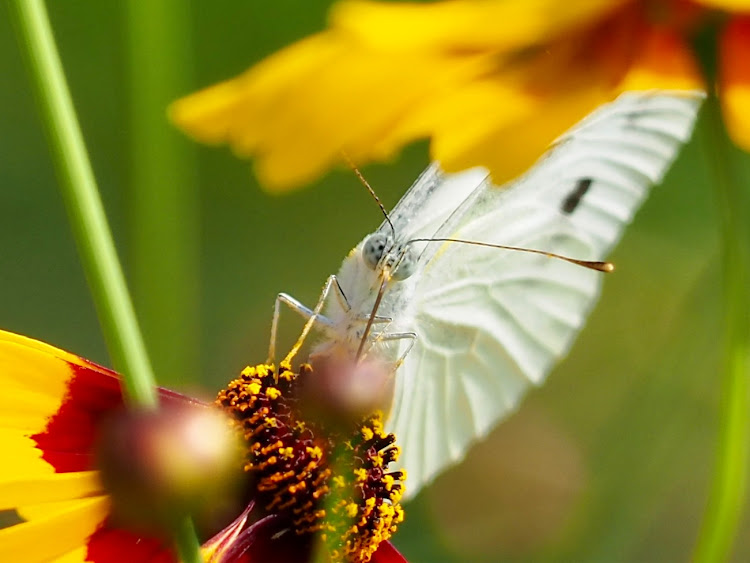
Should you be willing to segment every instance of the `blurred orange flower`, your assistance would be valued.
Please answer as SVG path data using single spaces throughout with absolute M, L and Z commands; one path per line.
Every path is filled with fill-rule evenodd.
M 387 3 L 352 0 L 333 5 L 328 29 L 283 49 L 241 75 L 177 101 L 169 111 L 175 124 L 204 143 L 228 143 L 239 156 L 255 157 L 258 176 L 268 188 L 283 189 L 311 181 L 341 161 L 343 152 L 358 164 L 388 158 L 408 142 L 429 137 L 431 156 L 450 172 L 482 164 L 490 169 L 495 184 L 503 183 L 527 169 L 556 137 L 599 105 L 625 90 L 701 88 L 703 82 L 688 41 L 700 27 L 714 21 L 715 10 L 750 14 L 750 0 L 573 0 L 562 5 L 555 0 L 451 0 L 429 4 Z M 750 16 L 736 15 L 725 25 L 720 43 L 720 83 L 729 129 L 738 144 L 750 149 L 750 116 L 741 110 L 750 95 L 750 72 L 741 60 L 750 45 Z

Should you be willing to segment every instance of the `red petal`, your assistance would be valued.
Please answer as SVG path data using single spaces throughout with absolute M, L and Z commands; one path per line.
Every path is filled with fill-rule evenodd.
M 310 560 L 312 543 L 309 535 L 299 536 L 289 529 L 289 521 L 274 515 L 270 515 L 258 521 L 242 532 L 234 543 L 216 559 L 216 563 L 300 563 Z
M 169 545 L 162 541 L 151 538 L 145 538 L 124 530 L 113 528 L 106 524 L 89 538 L 86 561 L 97 563 L 115 563 L 129 561 L 143 563 L 177 563 L 177 559 L 174 555 Z
M 60 408 L 51 418 L 43 432 L 31 436 L 43 453 L 42 458 L 53 466 L 57 472 L 83 471 L 93 469 L 93 447 L 102 418 L 109 413 L 123 406 L 122 385 L 118 373 L 83 359 L 81 365 L 69 363 L 73 375 L 68 382 L 67 392 Z M 162 402 L 182 401 L 195 402 L 191 399 L 176 392 L 160 388 L 158 393 Z
M 727 129 L 733 141 L 741 148 L 746 151 L 750 151 L 750 117 L 748 113 L 748 104 L 750 100 L 750 66 L 747 60 L 750 43 L 750 16 L 737 17 L 731 19 L 723 32 L 720 42 L 720 58 L 719 91 Z
M 391 542 L 387 541 L 381 543 L 376 551 L 371 558 L 370 563 L 408 563 L 402 554 L 395 548 Z
M 120 379 L 112 372 L 106 371 L 102 368 L 96 369 L 70 364 L 73 375 L 68 384 L 68 391 L 60 408 L 50 420 L 44 431 L 31 437 L 43 452 L 43 459 L 55 467 L 56 472 L 82 471 L 93 469 L 93 461 L 92 449 L 96 436 L 97 428 L 104 414 L 120 407 L 123 403 Z
M 240 534 L 236 541 L 227 549 L 220 554 L 212 563 L 301 563 L 313 560 L 313 543 L 310 534 L 298 535 L 289 527 L 289 521 L 274 515 L 270 515 L 253 524 Z M 371 563 L 408 563 L 390 542 L 382 542 L 371 559 Z

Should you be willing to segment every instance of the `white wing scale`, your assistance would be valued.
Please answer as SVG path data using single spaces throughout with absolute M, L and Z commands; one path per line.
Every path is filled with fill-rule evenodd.
M 407 494 L 412 495 L 440 471 L 463 457 L 470 444 L 487 433 L 503 417 L 512 411 L 530 385 L 540 385 L 554 364 L 567 352 L 598 296 L 601 274 L 544 257 L 452 243 L 430 243 L 423 256 L 427 259 L 412 291 L 413 319 L 406 315 L 419 339 L 396 376 L 396 392 L 386 429 L 395 432 L 404 452 L 399 463 L 408 470 Z M 426 219 L 408 224 L 408 237 L 449 237 L 540 249 L 584 259 L 602 260 L 617 241 L 653 183 L 658 183 L 682 144 L 690 137 L 701 95 L 626 94 L 595 112 L 562 138 L 534 169 L 506 188 L 496 188 L 482 181 L 483 171 L 475 170 L 442 178 L 455 194 L 433 185 L 432 189 L 442 200 L 433 202 Z M 424 201 L 418 202 L 418 189 L 412 188 L 392 214 L 397 218 L 418 217 Z M 591 185 L 569 214 L 562 211 L 563 202 L 582 179 L 591 179 Z M 378 314 L 399 318 L 400 311 L 385 304 Z M 434 180 L 440 182 L 439 173 L 433 166 Z
M 486 172 L 479 169 L 472 170 L 466 176 L 446 175 L 437 164 L 432 164 L 420 176 L 400 200 L 389 217 L 399 238 L 416 238 L 424 236 L 430 237 L 462 203 L 482 180 L 487 176 Z M 378 230 L 390 233 L 391 228 L 388 222 L 384 221 Z

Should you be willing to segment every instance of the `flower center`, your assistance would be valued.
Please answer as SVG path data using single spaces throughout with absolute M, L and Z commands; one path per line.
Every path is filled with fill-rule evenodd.
M 403 510 L 400 505 L 405 475 L 403 471 L 387 472 L 388 465 L 397 459 L 400 449 L 394 445 L 395 435 L 384 433 L 381 412 L 376 412 L 349 428 L 326 428 L 321 423 L 303 419 L 296 394 L 300 379 L 312 376 L 312 367 L 302 364 L 298 374 L 282 363 L 278 371 L 271 365 L 249 366 L 218 395 L 216 403 L 231 414 L 247 445 L 245 471 L 255 480 L 255 501 L 267 512 L 287 516 L 297 534 L 318 533 L 332 560 L 359 563 L 367 562 L 381 542 L 389 538 L 403 519 Z

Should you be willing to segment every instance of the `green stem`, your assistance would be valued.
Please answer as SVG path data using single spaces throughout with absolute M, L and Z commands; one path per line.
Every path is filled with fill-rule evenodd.
M 191 71 L 190 5 L 182 0 L 130 0 L 126 3 L 130 96 L 130 143 L 132 159 L 129 196 L 131 200 L 130 259 L 134 299 L 144 334 L 148 342 L 159 342 L 159 349 L 152 351 L 152 360 L 162 383 L 176 384 L 187 374 L 194 373 L 199 362 L 198 282 L 199 274 L 199 206 L 193 146 L 168 123 L 165 113 L 166 106 L 189 88 Z
M 61 184 L 61 189 L 67 208 L 84 269 L 92 292 L 106 340 L 115 365 L 122 374 L 128 399 L 133 403 L 144 406 L 155 406 L 157 401 L 152 371 L 138 327 L 132 305 L 96 184 L 55 43 L 45 6 L 42 0 L 13 0 L 13 4 L 22 44 L 27 53 L 32 77 L 38 96 L 45 126 L 49 135 Z
M 724 337 L 724 370 L 721 386 L 721 407 L 714 473 L 707 506 L 694 555 L 694 561 L 698 563 L 712 563 L 729 559 L 740 521 L 745 500 L 748 453 L 748 378 L 750 374 L 750 284 L 750 268 L 747 245 L 750 241 L 746 229 L 750 219 L 741 187 L 737 183 L 736 170 L 732 168 L 731 154 L 737 150 L 730 143 L 723 125 L 719 101 L 714 95 L 710 95 L 705 107 L 706 119 L 704 130 L 706 137 L 706 148 L 711 164 L 720 214 L 723 270 Z
M 175 534 L 175 543 L 179 560 L 183 563 L 203 563 L 204 560 L 200 552 L 200 546 L 192 519 L 188 518 L 184 518 L 181 522 Z
M 122 372 L 127 398 L 134 404 L 154 408 L 157 404 L 157 395 L 154 385 L 154 379 L 99 194 L 54 40 L 46 9 L 42 0 L 13 0 L 13 5 L 22 44 L 27 54 L 34 84 L 38 92 L 44 123 L 48 131 L 61 181 L 61 187 L 87 278 L 92 291 L 104 333 L 115 364 Z M 186 517 L 177 535 L 177 546 L 180 557 L 187 563 L 199 563 L 202 559 L 192 522 Z

